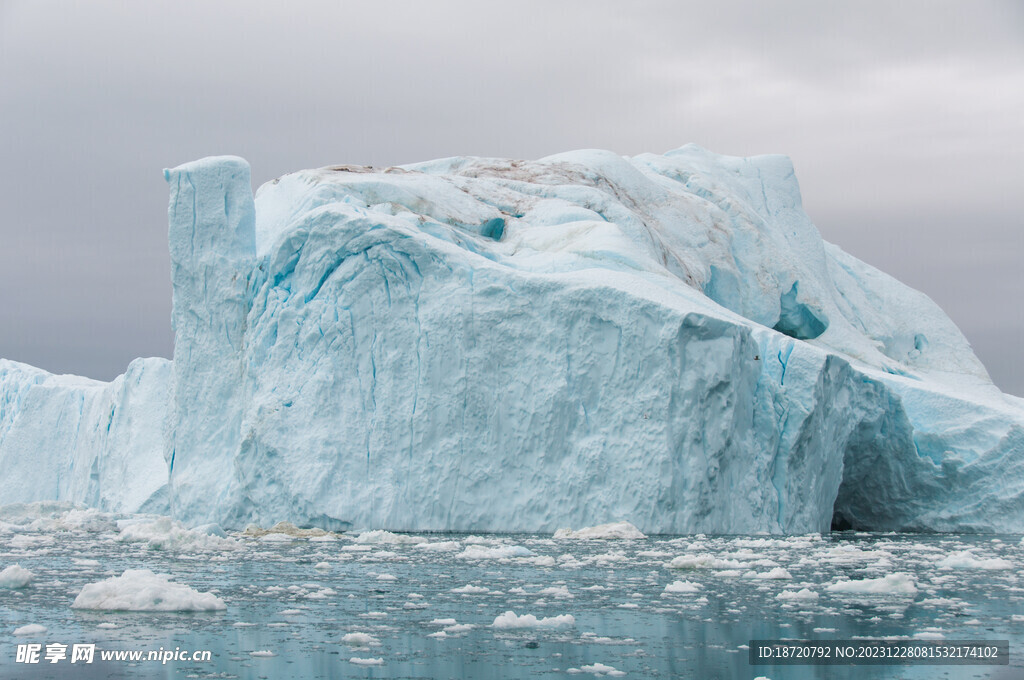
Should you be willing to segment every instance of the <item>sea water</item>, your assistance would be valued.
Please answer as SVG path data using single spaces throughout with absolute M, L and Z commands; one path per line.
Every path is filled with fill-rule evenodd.
M 1020 536 L 841 533 L 792 537 L 750 536 L 656 536 L 634 540 L 553 540 L 550 535 L 399 535 L 383 532 L 297 537 L 282 533 L 216 539 L 182 532 L 174 539 L 124 540 L 130 520 L 70 524 L 48 521 L 0 523 L 0 569 L 16 563 L 34 573 L 32 584 L 0 590 L 0 678 L 553 678 L 576 677 L 695 678 L 1009 678 L 1024 676 L 1024 548 Z M 751 666 L 748 645 L 755 639 L 854 639 L 871 638 L 1010 640 L 1010 666 Z M 210 612 L 118 612 L 71 609 L 83 586 L 141 568 L 170 575 L 172 581 L 222 598 L 227 610 Z M 94 662 L 18 663 L 17 645 L 54 644 L 95 644 Z M 211 661 L 101 661 L 99 650 L 210 652 Z M 843 583 L 880 579 L 877 593 L 857 593 Z M 46 627 L 46 633 L 14 635 L 14 631 L 31 623 Z

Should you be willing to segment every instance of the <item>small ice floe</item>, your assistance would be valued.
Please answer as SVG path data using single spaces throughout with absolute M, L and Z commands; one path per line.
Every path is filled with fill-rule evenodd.
M 358 615 L 362 618 L 379 619 L 387 618 L 387 612 L 372 611 L 364 613 Z
M 1014 614 L 1015 615 L 1011 615 L 1011 622 L 1018 623 L 1024 623 L 1024 615 Z
M 453 618 L 436 618 L 431 621 L 427 623 L 427 625 L 438 626 L 449 626 L 454 625 L 458 622 Z
M 363 632 L 353 632 L 345 634 L 342 638 L 342 642 L 347 645 L 355 647 L 363 647 L 367 648 L 381 646 L 379 639 L 371 634 Z
M 912 637 L 917 640 L 942 640 L 946 636 L 938 629 L 931 628 L 914 634 Z
M 539 591 L 536 595 L 567 599 L 574 597 L 565 585 L 558 585 L 545 588 Z
M 556 561 L 554 557 L 545 555 L 538 556 L 519 558 L 518 562 L 523 562 L 533 564 L 534 566 L 547 567 L 552 567 L 556 566 Z
M 246 622 L 234 622 L 233 627 L 241 628 L 248 627 L 254 627 L 258 625 L 256 623 Z
M 34 574 L 29 570 L 22 567 L 18 564 L 14 564 L 7 567 L 0 571 L 0 588 L 13 589 L 22 588 L 30 584 L 34 579 Z
M 376 578 L 376 580 L 381 581 L 396 581 L 399 579 L 392 574 L 384 573 L 386 574 L 379 574 Z
M 1008 570 L 1014 568 L 1013 564 L 1008 560 L 1001 558 L 978 559 L 970 550 L 966 550 L 952 553 L 937 562 L 936 565 L 939 569 L 969 569 L 992 570 Z
M 638 644 L 636 640 L 632 638 L 615 638 L 600 636 L 593 632 L 585 632 L 580 635 L 581 642 L 588 644 L 615 645 L 633 645 Z
M 498 629 L 518 629 L 571 627 L 575 625 L 575 617 L 569 614 L 540 618 L 530 614 L 519 616 L 510 610 L 495 618 L 492 627 Z
M 93 559 L 89 559 L 73 558 L 72 561 L 75 566 L 90 568 L 96 567 L 100 566 L 100 561 Z
M 168 575 L 154 573 L 147 569 L 128 569 L 120 576 L 115 576 L 96 583 L 87 584 L 75 599 L 72 608 L 81 609 L 137 611 L 212 611 L 227 609 L 224 601 L 212 593 L 202 593 L 186 585 L 171 582 Z
M 365 666 L 378 666 L 384 664 L 383 658 L 367 658 L 351 657 L 348 662 L 356 665 Z
M 568 528 L 558 529 L 552 537 L 557 540 L 578 539 L 643 539 L 647 536 L 629 522 L 621 521 L 620 522 L 610 523 L 584 528 L 574 531 Z
M 463 546 L 457 541 L 442 541 L 440 542 L 425 542 L 416 544 L 416 549 L 431 552 L 450 552 L 458 550 Z
M 668 567 L 674 569 L 741 569 L 747 567 L 746 563 L 730 559 L 721 559 L 710 553 L 701 553 L 694 555 L 682 555 L 675 558 L 668 563 Z
M 442 632 L 446 633 L 446 635 L 459 635 L 467 633 L 476 627 L 472 624 L 454 624 L 444 628 Z
M 743 574 L 744 578 L 777 580 L 792 579 L 792 576 L 787 569 L 781 567 L 777 567 L 764 572 L 749 571 Z
M 571 674 L 590 673 L 596 676 L 623 677 L 626 673 L 606 664 L 598 663 L 588 665 L 584 665 L 579 668 L 569 668 L 566 672 Z
M 290 535 L 285 533 L 269 533 L 258 537 L 257 540 L 264 543 L 290 543 L 296 540 L 296 537 Z
M 120 627 L 116 624 L 108 622 L 104 622 L 97 625 L 97 628 L 102 629 L 116 629 Z
M 880 578 L 856 580 L 847 580 L 828 585 L 825 589 L 830 592 L 836 593 L 876 595 L 911 596 L 916 595 L 918 591 L 914 579 L 906 573 L 896 572 Z
M 307 599 L 320 600 L 337 595 L 337 591 L 329 587 L 323 587 L 310 592 L 306 592 L 303 596 Z
M 302 610 L 296 609 L 287 609 L 279 612 L 278 611 L 278 615 L 283 616 L 293 616 L 300 615 L 304 613 Z
M 816 627 L 812 629 L 814 633 L 834 633 L 838 630 L 833 627 Z
M 783 591 L 776 596 L 776 599 L 782 601 L 816 601 L 820 598 L 818 593 L 806 588 L 804 588 L 798 591 Z
M 13 634 L 16 636 L 34 636 L 43 634 L 49 631 L 45 626 L 37 624 L 28 624 L 15 629 Z
M 456 555 L 457 558 L 475 560 L 506 559 L 516 557 L 528 557 L 533 555 L 532 551 L 522 546 L 515 545 L 513 546 L 504 545 L 491 547 L 484 547 L 480 545 L 468 545 L 462 552 Z
M 273 651 L 267 650 L 256 650 L 249 653 L 251 657 L 262 658 L 268 658 L 278 656 Z
M 119 533 L 118 540 L 124 542 L 137 542 L 146 543 L 150 548 L 162 550 L 185 551 L 219 551 L 240 549 L 243 545 L 238 541 L 224 536 L 224 532 L 214 525 L 210 525 L 197 529 L 190 529 L 181 523 L 168 517 L 160 517 L 154 520 L 122 520 L 118 522 Z
M 360 533 L 354 540 L 356 544 L 373 545 L 409 545 L 422 544 L 429 541 L 425 537 L 402 534 L 398 534 L 383 530 L 375 530 Z
M 19 530 L 51 532 L 64 531 L 95 532 L 109 531 L 114 528 L 113 515 L 91 508 L 86 508 L 64 501 L 37 501 L 26 503 L 16 503 L 0 507 L 0 525 Z
M 343 552 L 371 552 L 373 549 L 371 545 L 359 544 L 351 544 L 340 547 Z
M 683 580 L 685 581 L 676 581 L 670 584 L 666 585 L 663 592 L 670 594 L 691 594 L 699 592 L 702 587 L 700 584 Z
M 34 550 L 54 544 L 55 540 L 53 536 L 48 534 L 40 535 L 18 534 L 11 538 L 8 544 L 10 548 L 21 550 Z
M 268 536 L 272 536 L 308 539 L 321 539 L 327 537 L 332 540 L 334 537 L 332 533 L 319 528 L 300 528 L 288 521 L 282 521 L 267 529 L 262 528 L 256 525 L 249 525 L 242 534 L 244 537 L 263 539 Z
M 328 570 L 332 567 L 327 561 L 321 561 L 314 565 L 314 569 L 321 570 Z
M 490 592 L 489 588 L 468 584 L 458 588 L 451 589 L 452 593 L 467 595 L 484 594 Z

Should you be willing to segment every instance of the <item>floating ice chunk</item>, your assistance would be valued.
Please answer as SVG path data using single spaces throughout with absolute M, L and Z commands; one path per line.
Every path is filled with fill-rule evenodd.
M 745 578 L 761 579 L 770 579 L 777 580 L 790 579 L 793 577 L 787 569 L 781 567 L 777 567 L 765 572 L 748 571 L 744 575 Z
M 0 571 L 0 588 L 15 589 L 24 587 L 30 584 L 34 578 L 34 574 L 29 570 L 22 567 L 18 564 L 14 564 L 7 567 Z
M 73 558 L 72 561 L 74 565 L 84 567 L 96 567 L 100 566 L 100 562 L 98 560 L 90 559 Z
M 941 569 L 970 569 L 993 570 L 1006 570 L 1013 569 L 1014 565 L 1008 560 L 1001 558 L 997 558 L 979 559 L 969 550 L 952 553 L 937 562 L 936 566 Z
M 426 625 L 443 626 L 449 626 L 454 625 L 458 622 L 453 618 L 435 618 Z
M 289 543 L 297 539 L 296 537 L 283 533 L 269 533 L 259 536 L 257 540 L 267 543 Z
M 495 618 L 492 627 L 499 629 L 559 628 L 575 626 L 575 617 L 569 614 L 539 619 L 531 614 L 519 616 L 510 610 Z
M 667 566 L 674 569 L 700 569 L 704 568 L 715 569 L 739 569 L 744 568 L 746 564 L 737 560 L 725 559 L 721 559 L 710 553 L 701 553 L 696 555 L 682 555 L 671 560 Z
M 573 596 L 565 585 L 561 585 L 559 586 L 553 586 L 545 588 L 538 592 L 537 594 L 541 596 L 547 596 L 559 598 L 573 598 Z
M 14 629 L 14 636 L 31 636 L 40 635 L 49 631 L 47 627 L 37 624 L 30 624 Z
M 642 539 L 647 537 L 637 527 L 626 521 L 610 523 L 584 528 L 574 531 L 568 528 L 559 529 L 554 533 L 553 538 L 561 540 L 568 539 Z
M 383 658 L 363 658 L 353 657 L 349 659 L 349 662 L 356 665 L 365 666 L 376 666 L 385 664 Z
M 360 544 L 375 545 L 379 544 L 396 545 L 409 545 L 422 544 L 428 542 L 427 539 L 421 536 L 414 536 L 403 534 L 398 534 L 383 530 L 376 530 L 361 533 L 354 539 L 355 543 Z
M 236 550 L 242 547 L 241 543 L 231 538 L 225 538 L 199 530 L 188 529 L 183 524 L 168 517 L 161 517 L 153 521 L 143 521 L 131 520 L 118 523 L 120 531 L 118 540 L 125 542 L 145 542 L 151 548 L 164 550 L 187 551 L 197 550 L 204 551 Z
M 384 573 L 386 574 L 381 574 L 377 576 L 377 581 L 397 581 L 398 579 L 395 575 Z
M 485 587 L 469 584 L 458 588 L 451 589 L 452 593 L 468 595 L 489 593 L 491 591 Z
M 332 567 L 327 561 L 321 561 L 314 565 L 314 569 L 321 570 L 328 570 Z
M 13 549 L 32 550 L 51 545 L 56 541 L 52 535 L 39 535 L 19 534 L 12 537 L 8 544 Z
M 260 658 L 268 658 L 278 656 L 273 651 L 267 650 L 257 650 L 250 652 L 250 656 Z
M 504 545 L 492 547 L 484 547 L 480 545 L 469 545 L 460 553 L 456 557 L 463 559 L 481 560 L 492 559 L 503 559 L 515 557 L 528 557 L 533 555 L 532 551 L 522 546 L 510 546 Z
M 804 588 L 798 591 L 783 591 L 776 596 L 776 599 L 782 601 L 815 601 L 819 599 L 819 594 L 807 588 Z
M 96 583 L 87 584 L 75 599 L 72 608 L 82 609 L 138 611 L 210 611 L 226 609 L 226 603 L 212 593 L 202 593 L 186 585 L 171 582 L 168 575 L 154 573 L 147 569 L 128 569 L 120 576 L 112 577 Z
M 685 581 L 676 581 L 666 586 L 664 590 L 665 593 L 682 594 L 698 593 L 702 587 L 700 584 L 683 580 Z
M 295 538 L 320 539 L 326 539 L 330 540 L 334 538 L 333 534 L 320 528 L 300 528 L 288 521 L 282 521 L 267 529 L 262 528 L 256 525 L 249 525 L 245 530 L 242 535 L 247 537 L 258 538 L 265 538 L 270 535 L 285 536 Z
M 636 640 L 632 638 L 623 638 L 619 639 L 603 636 L 599 636 L 595 633 L 591 632 L 585 632 L 581 634 L 581 640 L 588 644 L 619 645 L 631 645 L 638 644 Z
M 457 541 L 444 541 L 442 542 L 430 542 L 420 543 L 416 545 L 416 549 L 434 552 L 446 552 L 459 550 L 461 548 L 461 544 Z
M 91 508 L 84 508 L 68 502 L 60 501 L 36 501 L 27 503 L 14 503 L 0 507 L 0 523 L 12 528 L 24 530 L 50 532 L 66 530 L 96 532 L 114 530 L 114 515 Z
M 584 665 L 579 668 L 571 668 L 567 669 L 567 673 L 573 674 L 586 673 L 590 673 L 598 676 L 621 677 L 627 674 L 626 673 L 606 664 L 598 663 L 588 665 Z
M 898 572 L 880 578 L 856 580 L 845 580 L 826 586 L 827 591 L 837 593 L 880 595 L 913 596 L 918 592 L 915 581 L 909 574 Z
M 456 624 L 445 627 L 443 630 L 447 635 L 454 635 L 466 633 L 475 628 L 475 626 L 471 624 Z
M 342 638 L 342 642 L 347 645 L 357 647 L 367 647 L 380 646 L 381 644 L 378 638 L 368 633 L 362 632 L 353 632 L 345 634 Z

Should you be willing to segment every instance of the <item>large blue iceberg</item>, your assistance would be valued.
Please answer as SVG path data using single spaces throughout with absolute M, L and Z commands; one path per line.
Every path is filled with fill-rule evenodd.
M 247 162 L 235 157 L 206 158 L 168 171 L 175 358 L 138 360 L 111 384 L 52 374 L 21 364 L 0 360 L 0 503 L 65 499 L 115 511 L 163 511 L 191 524 L 268 525 L 281 520 L 333 529 L 538 531 L 628 519 L 646 533 L 824 532 L 834 525 L 880 530 L 1024 531 L 1024 401 L 999 392 L 957 328 L 930 299 L 823 241 L 803 211 L 791 162 L 785 157 L 726 158 L 691 145 L 668 153 L 625 158 L 606 151 L 580 151 L 529 161 L 460 157 L 380 170 L 349 165 L 298 172 L 263 185 L 253 199 Z

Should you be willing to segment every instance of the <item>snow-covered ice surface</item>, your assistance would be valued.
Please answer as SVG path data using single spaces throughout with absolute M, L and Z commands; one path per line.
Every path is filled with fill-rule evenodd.
M 99 662 L 76 670 L 75 678 L 192 677 L 556 678 L 592 674 L 632 678 L 706 677 L 835 678 L 840 680 L 1016 677 L 1024 674 L 1024 547 L 1019 536 L 853 533 L 795 536 L 652 536 L 641 539 L 554 541 L 546 534 L 449 534 L 424 536 L 428 543 L 403 533 L 371 540 L 366 534 L 291 535 L 269 542 L 256 530 L 229 534 L 221 550 L 197 541 L 122 541 L 124 531 L 159 519 L 94 513 L 88 525 L 68 526 L 65 508 L 50 509 L 0 535 L 0 564 L 18 564 L 36 575 L 24 588 L 0 590 L 0 679 L 47 677 L 51 669 L 14 664 L 14 646 L 27 642 L 96 643 L 99 649 L 211 649 L 212 663 L 175 662 L 131 667 Z M 848 667 L 749 667 L 746 647 L 752 639 L 795 638 L 844 639 L 859 637 L 1010 640 L 1011 667 Z M 215 593 L 227 609 L 207 612 L 127 611 L 110 612 L 72 609 L 75 599 L 88 585 L 143 568 L 201 593 Z M 468 547 L 496 550 L 486 560 L 459 557 Z M 425 550 L 428 544 L 455 544 L 455 549 Z M 985 568 L 1006 561 L 1012 568 Z
M 118 512 L 159 512 L 192 526 L 214 523 L 233 530 L 285 521 L 332 530 L 548 532 L 627 519 L 645 534 L 826 532 L 834 519 L 858 529 L 1018 532 L 1024 530 L 1024 417 L 1021 400 L 999 393 L 958 329 L 931 300 L 823 241 L 804 212 L 791 161 L 782 156 L 728 158 L 691 145 L 663 154 L 625 158 L 606 151 L 576 151 L 534 161 L 452 158 L 388 169 L 342 166 L 291 173 L 252 192 L 247 162 L 235 157 L 206 158 L 165 172 L 170 187 L 169 238 L 173 290 L 174 360 L 139 359 L 111 384 L 49 373 L 0 359 L 0 503 L 65 500 Z

